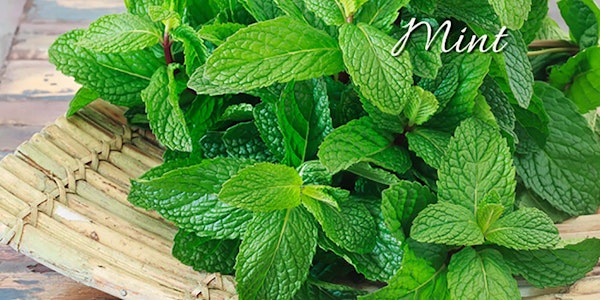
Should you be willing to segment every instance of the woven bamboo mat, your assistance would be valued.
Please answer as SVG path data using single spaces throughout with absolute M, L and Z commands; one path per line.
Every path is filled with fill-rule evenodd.
M 172 240 L 177 229 L 163 220 L 156 214 L 133 207 L 127 200 L 131 179 L 139 176 L 152 167 L 160 164 L 163 150 L 148 132 L 128 127 L 122 115 L 123 110 L 102 101 L 96 101 L 69 119 L 63 117 L 37 134 L 0 162 L 0 242 L 77 281 L 123 299 L 236 299 L 234 278 L 227 276 L 196 272 L 171 257 Z M 570 287 L 541 290 L 522 284 L 520 293 L 530 299 L 600 299 L 600 267 L 597 266 L 588 276 Z M 559 225 L 563 238 L 600 237 L 600 214 L 578 218 Z

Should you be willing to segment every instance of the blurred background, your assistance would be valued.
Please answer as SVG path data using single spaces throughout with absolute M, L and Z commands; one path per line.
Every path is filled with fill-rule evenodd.
M 102 15 L 124 11 L 123 0 L 0 0 L 0 159 L 12 152 L 23 142 L 67 111 L 69 101 L 79 87 L 75 82 L 56 71 L 54 66 L 48 62 L 47 49 L 58 35 L 75 28 L 83 28 Z M 18 254 L 6 246 L 0 246 L 0 299 L 114 299 L 109 296 L 82 286 Z M 555 0 L 550 0 L 550 15 L 566 29 L 557 8 Z

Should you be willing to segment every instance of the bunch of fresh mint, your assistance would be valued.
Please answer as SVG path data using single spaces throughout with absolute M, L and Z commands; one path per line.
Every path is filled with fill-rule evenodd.
M 149 127 L 167 149 L 163 164 L 133 182 L 129 200 L 137 206 L 156 211 L 180 228 L 173 250 L 175 257 L 199 270 L 235 274 L 241 299 L 519 299 L 516 274 L 538 287 L 565 286 L 582 277 L 599 261 L 600 240 L 561 241 L 554 223 L 576 215 L 594 213 L 600 204 L 600 124 L 595 110 L 600 104 L 600 11 L 593 0 L 563 0 L 558 3 L 571 32 L 568 36 L 547 16 L 548 0 L 125 0 L 129 13 L 102 17 L 85 29 L 61 35 L 50 49 L 50 61 L 84 86 L 73 99 L 69 115 L 99 97 L 127 108 L 130 123 Z M 503 32 L 501 52 L 441 51 L 488 35 L 487 47 Z M 354 287 L 370 284 L 387 286 L 369 294 Z M 404 52 L 391 54 L 403 36 L 406 40 Z M 414 31 L 404 27 L 413 19 L 422 25 Z M 442 28 L 433 42 L 429 35 Z M 441 24 L 450 19 L 451 28 Z

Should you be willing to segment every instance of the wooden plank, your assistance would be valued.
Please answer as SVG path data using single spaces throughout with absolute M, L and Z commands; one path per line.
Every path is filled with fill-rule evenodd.
M 2 1 L 2 9 L 0 9 L 0 69 L 4 64 L 5 59 L 9 53 L 13 38 L 14 35 L 21 17 L 26 0 L 12 0 L 8 1 Z
M 0 282 L 0 299 L 62 299 L 67 300 L 84 299 L 107 300 L 116 298 L 97 290 L 82 285 L 70 279 L 66 278 L 46 267 L 16 252 L 8 246 L 0 245 Z
M 57 100 L 66 101 L 70 100 L 75 92 L 79 89 L 80 85 L 75 83 L 73 79 L 62 74 L 57 71 L 54 65 L 45 60 L 11 60 L 7 62 L 6 71 L 0 82 L 0 100 L 23 100 L 27 99 L 36 100 Z
M 41 130 L 43 126 L 24 126 L 4 125 L 0 125 L 0 151 L 7 152 L 11 152 L 15 150 L 19 145 L 27 140 L 35 133 Z
M 48 101 L 26 100 L 20 101 L 0 101 L 0 125 L 29 125 L 46 126 L 51 124 L 59 117 L 65 114 L 68 109 L 69 101 Z

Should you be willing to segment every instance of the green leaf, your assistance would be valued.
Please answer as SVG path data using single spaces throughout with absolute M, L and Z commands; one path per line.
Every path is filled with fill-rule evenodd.
M 360 201 L 365 204 L 375 221 L 377 228 L 376 244 L 372 252 L 365 254 L 360 254 L 344 250 L 325 237 L 319 236 L 319 246 L 325 250 L 331 251 L 341 257 L 355 267 L 356 271 L 362 274 L 368 279 L 374 281 L 386 281 L 390 280 L 401 266 L 402 254 L 401 242 L 394 238 L 385 225 L 381 211 L 379 201 L 368 199 L 363 199 L 356 197 L 351 197 L 350 201 Z
M 443 66 L 441 57 L 442 49 L 442 39 L 435 39 L 429 48 L 428 46 L 429 39 L 428 28 L 422 27 L 413 32 L 412 30 L 410 37 L 407 41 L 405 50 L 409 53 L 414 74 L 420 77 L 433 79 L 436 78 L 439 70 Z M 399 39 L 408 32 L 408 27 L 393 35 Z M 431 24 L 434 25 L 433 30 L 437 30 L 437 24 Z
M 508 136 L 518 141 L 518 137 L 514 131 L 516 119 L 515 112 L 509 101 L 508 96 L 504 93 L 499 85 L 490 77 L 486 77 L 479 89 L 481 93 L 485 98 L 486 102 L 488 103 L 499 127 L 503 132 L 505 137 Z
M 417 217 L 414 219 L 410 234 L 412 238 L 420 242 L 461 246 L 470 245 L 478 245 L 483 244 L 484 240 L 483 234 L 477 223 L 474 213 L 462 206 L 446 202 L 439 203 L 430 205 L 419 213 Z
M 549 121 L 549 117 L 540 98 L 536 95 L 534 95 L 528 108 L 524 109 L 518 106 L 513 106 L 515 113 L 516 120 L 515 127 L 515 132 L 518 136 L 519 142 L 516 149 L 518 153 L 525 154 L 537 150 L 545 145 L 549 134 L 549 130 L 548 125 Z
M 257 213 L 249 225 L 242 243 L 235 267 L 238 286 L 237 290 L 241 298 L 249 300 L 258 299 L 272 299 L 276 300 L 291 299 L 300 288 L 306 279 L 316 250 L 317 236 L 317 228 L 308 213 L 302 207 L 265 213 Z
M 150 179 L 142 179 L 133 182 L 128 198 L 133 203 L 138 204 L 137 199 L 142 199 L 148 204 L 144 208 L 156 211 L 167 220 L 172 222 L 180 228 L 187 231 L 192 231 L 199 235 L 220 239 L 235 239 L 240 238 L 253 215 L 249 212 L 233 207 L 217 200 L 216 195 L 221 188 L 222 184 L 241 169 L 251 164 L 252 161 L 226 158 L 219 158 L 212 160 L 205 160 L 198 164 L 172 170 L 159 177 Z
M 502 248 L 501 247 L 500 251 L 511 268 L 513 273 L 522 276 L 530 283 L 538 288 L 551 287 L 570 285 L 582 278 L 597 264 L 600 256 L 600 240 L 596 239 L 587 239 L 576 244 L 570 244 L 557 249 L 526 251 L 518 251 Z
M 569 36 L 557 23 L 557 22 L 548 16 L 543 21 L 540 30 L 536 33 L 535 39 L 546 40 L 570 40 Z
M 489 69 L 491 58 L 487 55 L 477 52 L 467 54 L 450 53 L 443 56 L 444 65 L 440 70 L 435 80 L 422 79 L 419 85 L 434 93 L 439 103 L 440 110 L 433 119 L 426 123 L 428 127 L 442 131 L 447 131 L 451 132 L 462 121 L 472 115 L 475 99 L 478 93 L 477 90 L 482 84 L 485 77 Z
M 416 128 L 416 129 L 407 133 L 406 136 L 408 142 L 409 150 L 413 151 L 417 156 L 421 158 L 430 166 L 436 169 L 439 169 L 442 159 L 444 156 L 447 148 L 450 141 L 451 135 L 447 133 L 435 130 L 424 128 Z
M 529 13 L 528 17 L 526 21 L 521 28 L 520 31 L 526 44 L 530 44 L 535 39 L 537 34 L 544 25 L 544 21 L 548 14 L 548 0 L 531 0 L 531 9 Z
M 149 7 L 162 5 L 164 2 L 164 0 L 126 0 L 124 1 L 128 12 L 135 15 L 144 16 L 148 15 L 148 13 Z
M 408 54 L 404 53 L 395 58 L 390 52 L 396 42 L 394 39 L 376 28 L 366 24 L 361 23 L 357 25 L 351 24 L 344 24 L 340 29 L 340 43 L 346 68 L 354 83 L 360 88 L 360 92 L 373 104 L 383 112 L 396 115 L 402 112 L 407 102 L 411 101 L 412 96 L 410 89 L 413 82 L 411 74 L 412 68 Z
M 216 45 L 216 46 L 220 46 L 227 38 L 246 26 L 242 24 L 234 23 L 221 23 L 217 24 L 206 24 L 202 26 L 198 32 L 199 36 L 203 39 L 208 41 Z
M 538 151 L 521 156 L 516 156 L 515 162 L 519 174 L 526 186 L 555 207 L 571 215 L 590 214 L 596 211 L 600 202 L 600 182 L 596 179 L 600 178 L 600 145 L 596 136 L 587 123 L 584 117 L 578 113 L 574 104 L 557 90 L 542 82 L 536 84 L 536 93 L 542 100 L 550 119 L 548 126 L 549 134 L 545 145 Z
M 361 300 L 392 300 L 403 299 L 426 300 L 433 299 L 446 300 L 450 299 L 447 283 L 447 270 L 445 266 L 437 270 L 426 260 L 420 257 L 416 256 L 414 251 L 407 247 L 404 247 L 402 266 L 396 275 L 389 281 L 387 286 L 370 294 L 358 298 Z
M 410 162 L 407 151 L 393 144 L 394 136 L 390 133 L 378 129 L 369 118 L 360 118 L 362 119 L 352 121 L 336 129 L 326 137 L 320 147 L 318 155 L 321 161 L 332 173 L 336 173 L 360 162 L 371 162 L 385 168 L 399 173 L 403 173 L 410 168 Z
M 69 104 L 69 108 L 66 114 L 67 117 L 71 116 L 81 109 L 99 98 L 99 94 L 91 89 L 85 87 L 81 87 L 77 92 Z
M 312 161 L 307 161 L 297 168 L 299 174 L 302 178 L 305 185 L 311 184 L 314 185 L 332 185 L 332 174 L 328 171 L 326 167 L 321 164 L 317 159 Z
M 263 21 L 273 19 L 281 15 L 282 15 L 282 11 L 278 7 L 273 0 L 251 1 L 253 0 L 238 0 L 254 18 L 258 21 Z
M 300 205 L 302 180 L 295 169 L 283 165 L 267 163 L 259 163 L 253 166 L 249 167 L 242 170 L 235 176 L 224 183 L 218 197 L 222 201 L 231 205 L 245 209 L 258 212 L 267 212 L 295 207 Z
M 223 136 L 222 140 L 226 148 L 227 153 L 232 157 L 249 158 L 261 161 L 274 161 L 273 156 L 259 136 L 258 130 L 253 122 L 243 122 L 233 126 L 228 129 Z
M 391 29 L 394 22 L 398 17 L 400 9 L 407 5 L 409 1 L 407 0 L 372 0 L 365 3 L 358 12 L 355 17 L 355 20 L 371 25 L 385 32 L 389 32 Z
M 325 75 L 335 74 L 343 69 L 342 57 L 338 46 L 335 40 L 322 31 L 317 30 L 306 24 L 289 17 L 281 17 L 272 20 L 256 23 L 238 31 L 213 52 L 206 65 L 205 75 L 207 79 L 223 88 L 246 90 L 268 86 L 276 82 L 288 82 L 292 80 L 300 81 Z
M 509 31 L 508 36 L 503 40 L 507 45 L 503 52 L 494 56 L 495 67 L 496 74 L 502 78 L 505 92 L 516 102 L 523 108 L 527 108 L 533 94 L 533 87 L 534 81 L 531 64 L 527 56 L 527 46 L 519 32 Z
M 496 120 L 494 115 L 491 110 L 491 108 L 483 95 L 479 94 L 475 99 L 475 104 L 473 108 L 473 118 L 477 119 L 499 130 L 499 126 Z
M 489 203 L 491 204 L 486 204 L 481 206 L 477 211 L 477 221 L 479 226 L 485 235 L 490 226 L 496 222 L 500 218 L 503 213 L 505 208 L 500 204 Z
M 285 154 L 285 143 L 283 134 L 278 124 L 277 113 L 275 105 L 263 102 L 255 106 L 253 111 L 254 123 L 260 134 L 260 136 L 269 150 L 278 161 L 282 160 Z
M 517 207 L 522 208 L 533 207 L 541 210 L 552 219 L 554 223 L 558 223 L 570 218 L 570 216 L 564 212 L 559 210 L 554 207 L 547 201 L 541 198 L 532 191 L 524 189 L 526 190 L 517 193 Z
M 454 136 L 451 140 L 438 172 L 439 177 L 438 184 L 438 201 L 445 201 L 462 206 L 475 213 L 478 205 L 490 191 L 497 191 L 503 206 L 510 211 L 514 203 L 516 182 L 515 177 L 515 169 L 513 165 L 512 156 L 505 140 L 495 128 L 475 119 L 467 119 L 457 128 Z
M 546 214 L 539 210 L 534 208 L 522 208 L 503 217 L 491 225 L 485 234 L 487 240 L 496 244 L 506 247 L 518 250 L 534 250 L 547 248 L 551 248 L 557 244 L 559 240 L 558 230 L 551 220 Z
M 381 129 L 382 129 L 396 133 L 401 134 L 405 132 L 407 127 L 407 121 L 405 117 L 401 114 L 394 115 L 383 112 L 376 107 L 367 99 L 362 95 L 359 95 L 360 101 L 362 103 L 362 107 L 376 126 Z
M 207 132 L 199 141 L 202 152 L 205 157 L 210 159 L 218 157 L 226 157 L 228 156 L 226 144 L 223 141 L 224 132 Z
M 185 231 L 180 229 L 175 236 L 174 243 L 172 251 L 172 255 L 186 265 L 192 266 L 196 271 L 217 272 L 224 274 L 234 274 L 234 269 L 235 259 L 238 253 L 238 248 L 240 244 L 240 240 L 218 240 L 207 237 L 201 237 L 192 232 Z
M 414 95 L 412 101 L 409 101 L 406 106 L 404 112 L 405 116 L 409 119 L 408 126 L 412 127 L 415 125 L 421 125 L 430 119 L 436 112 L 438 110 L 439 104 L 437 100 L 433 94 L 429 92 L 422 89 L 421 87 L 415 86 L 412 90 Z
M 350 172 L 369 180 L 383 184 L 387 185 L 391 185 L 399 182 L 398 177 L 388 171 L 378 168 L 374 168 L 367 162 L 362 162 L 353 165 L 347 169 Z
M 294 297 L 293 300 L 308 300 L 306 299 L 315 300 L 356 300 L 357 296 L 366 294 L 366 292 L 343 285 L 334 284 L 325 282 L 313 280 L 309 278 Z
M 344 7 L 343 8 L 340 0 L 304 0 L 305 5 L 307 10 L 311 11 L 318 17 L 322 19 L 326 24 L 331 25 L 341 25 L 345 23 Z
M 307 6 L 304 0 L 274 0 L 278 5 L 285 13 L 287 15 L 303 22 L 315 28 L 323 30 L 330 34 L 330 35 L 334 36 L 336 35 L 331 33 L 337 33 L 337 28 L 332 26 L 327 25 L 321 18 L 317 16 L 310 10 L 306 8 Z
M 553 68 L 549 78 L 551 84 L 555 87 L 565 92 L 565 95 L 577 105 L 580 113 L 586 113 L 591 110 L 593 110 L 600 106 L 600 81 L 597 79 L 600 78 L 600 47 L 596 46 L 587 49 L 570 58 L 566 63 L 560 66 Z
M 185 116 L 179 105 L 179 92 L 175 86 L 176 83 L 173 77 L 173 69 L 163 67 L 158 69 L 153 76 L 148 87 L 140 93 L 145 104 L 151 129 L 161 143 L 170 149 L 185 152 L 193 151 L 190 133 L 186 123 Z
M 512 299 L 521 299 L 516 280 L 511 275 L 510 269 L 499 252 L 493 249 L 487 249 L 477 252 L 472 247 L 467 247 L 452 256 L 448 269 L 448 285 L 452 298 L 464 300 L 475 299 L 503 300 Z
M 411 225 L 418 214 L 428 205 L 436 202 L 436 197 L 428 188 L 416 182 L 404 181 L 398 183 L 391 186 L 382 192 L 382 203 L 381 208 L 386 225 L 391 232 L 398 240 L 402 240 L 409 235 Z
M 319 146 L 327 135 L 333 130 L 332 125 L 329 108 L 329 104 L 326 86 L 324 80 L 313 79 L 313 80 L 301 82 L 291 82 L 286 85 L 277 104 L 277 109 L 278 123 L 284 138 L 285 150 L 284 163 L 296 167 L 300 165 L 305 161 L 315 159 Z
M 109 53 L 117 53 L 144 49 L 157 44 L 162 40 L 162 31 L 149 20 L 139 16 L 128 14 L 116 14 L 103 16 L 91 23 L 88 29 L 79 40 L 79 46 L 95 51 Z
M 313 199 L 305 196 L 302 203 L 315 218 L 320 223 L 325 235 L 344 250 L 361 254 L 366 254 L 372 251 L 375 246 L 377 233 L 375 223 L 372 216 L 363 204 L 359 202 L 350 200 L 337 203 L 340 208 L 336 208 L 324 202 Z
M 577 42 L 582 49 L 598 45 L 600 30 L 600 10 L 594 0 L 562 0 L 558 2 L 561 15 L 569 27 L 571 37 Z
M 204 44 L 204 42 L 199 36 L 193 28 L 188 25 L 182 25 L 172 30 L 171 35 L 175 40 L 183 43 L 185 64 L 186 68 L 186 74 L 192 74 L 196 69 L 204 64 L 208 56 L 208 50 Z
M 506 26 L 511 29 L 516 30 L 520 29 L 523 25 L 529 14 L 531 8 L 532 0 L 488 0 L 488 1 L 498 16 L 502 25 Z
M 164 65 L 164 59 L 157 58 L 154 54 L 148 51 L 135 51 L 117 54 L 105 54 L 92 51 L 78 46 L 78 41 L 83 34 L 84 30 L 74 30 L 60 36 L 48 50 L 49 61 L 55 65 L 59 71 L 68 76 L 74 77 L 75 81 L 92 90 L 97 91 L 101 98 L 114 104 L 131 107 L 142 104 L 139 92 L 147 87 L 153 74 L 160 66 Z M 140 61 L 145 62 L 140 65 Z
M 349 198 L 350 192 L 346 190 L 325 185 L 307 185 L 302 188 L 302 194 L 307 197 L 321 202 L 330 206 L 335 209 L 339 210 L 340 207 L 338 203 L 344 202 Z M 314 208 L 312 201 L 309 205 Z M 309 209 L 310 212 L 314 211 Z

